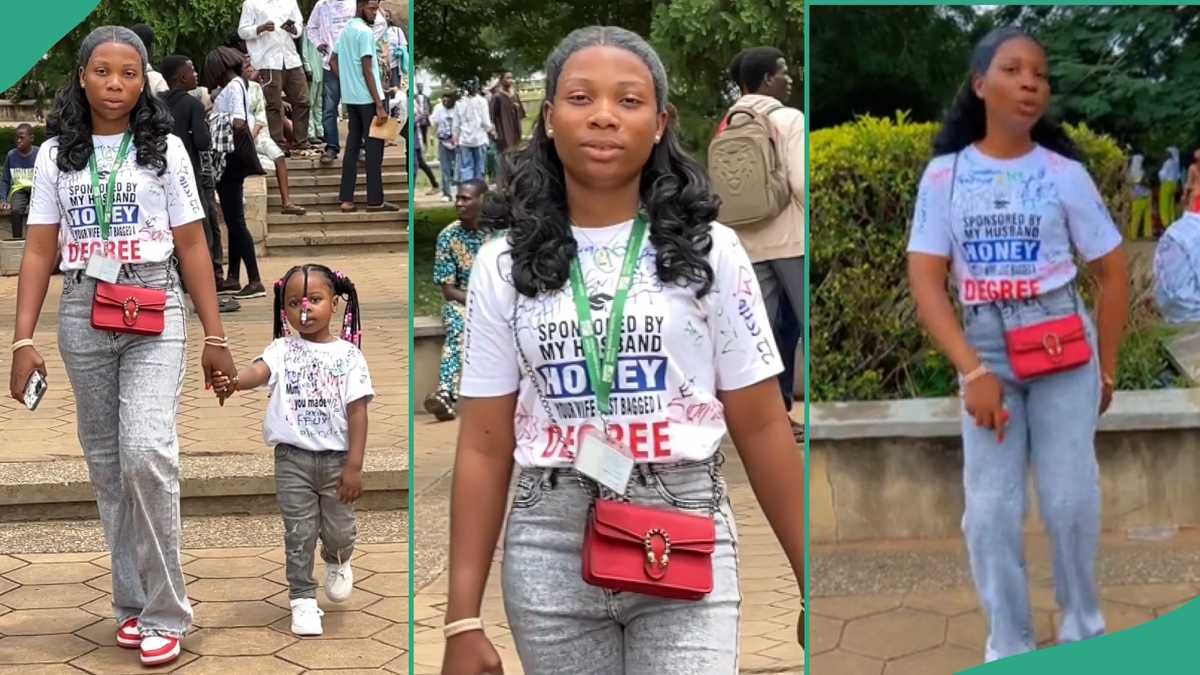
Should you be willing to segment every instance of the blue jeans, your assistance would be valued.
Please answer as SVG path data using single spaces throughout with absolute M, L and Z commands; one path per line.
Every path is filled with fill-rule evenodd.
M 181 565 L 180 466 L 176 422 L 186 367 L 187 312 L 176 272 L 170 262 L 123 266 L 117 283 L 166 290 L 163 333 L 146 336 L 97 330 L 90 325 L 96 282 L 77 271 L 65 272 L 59 314 L 58 345 L 76 402 L 77 430 L 111 559 L 112 609 L 118 624 L 138 617 L 143 635 L 184 636 L 193 620 Z
M 441 188 L 444 195 L 451 199 L 455 198 L 457 181 L 456 158 L 457 153 L 455 149 L 446 148 L 439 139 L 438 144 L 438 156 L 442 174 L 442 183 Z
M 457 150 L 457 167 L 458 171 L 457 182 L 462 183 L 476 178 L 485 179 L 485 167 L 487 146 L 473 147 L 460 146 Z
M 741 597 L 738 585 L 737 533 L 732 511 L 719 470 L 720 457 L 708 461 L 636 466 L 627 495 L 634 503 L 707 515 L 715 504 L 716 543 L 713 555 L 713 591 L 697 602 L 673 600 L 630 592 L 619 593 L 585 583 L 582 578 L 580 553 L 594 485 L 585 488 L 574 469 L 522 469 L 505 530 L 502 582 L 505 611 L 524 671 L 529 674 L 628 675 L 733 675 L 737 673 L 738 641 Z M 718 481 L 719 492 L 714 496 L 714 480 Z
M 323 70 L 323 79 L 324 94 L 323 101 L 323 116 L 324 138 L 328 149 L 337 154 L 340 150 L 338 123 L 338 110 L 341 100 L 340 79 L 330 70 Z
M 963 414 L 965 511 L 963 523 L 972 574 L 990 630 L 985 655 L 987 662 L 1036 649 L 1024 555 L 1023 524 L 1026 512 L 1026 475 L 1032 466 L 1042 519 L 1052 543 L 1056 598 L 1064 616 L 1057 638 L 1061 644 L 1099 636 L 1105 631 L 1094 570 L 1100 532 L 1100 499 L 1099 474 L 1094 445 L 1101 389 L 1094 326 L 1085 313 L 1084 318 L 1094 359 L 1083 367 L 1023 382 L 1014 376 L 1006 352 L 1004 331 L 1070 315 L 1083 306 L 1071 289 L 1062 289 L 1033 300 L 994 303 L 964 309 L 966 340 L 1004 384 L 1004 404 L 1010 417 L 1003 443 L 998 442 L 996 432 L 976 426 L 973 417 Z

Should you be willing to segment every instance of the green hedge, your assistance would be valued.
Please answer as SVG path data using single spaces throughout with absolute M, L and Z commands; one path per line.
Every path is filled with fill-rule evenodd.
M 0 163 L 7 156 L 8 152 L 15 147 L 16 127 L 0 127 Z M 35 145 L 43 143 L 45 139 L 46 132 L 44 126 L 34 126 L 34 131 Z
M 934 349 L 917 322 L 906 279 L 905 254 L 910 219 L 920 177 L 932 154 L 931 141 L 937 130 L 937 123 L 912 123 L 901 114 L 894 119 L 863 118 L 849 124 L 814 132 L 810 137 L 811 370 L 810 383 L 812 400 L 871 400 L 953 394 L 957 382 L 951 364 Z M 1136 304 L 1131 329 L 1138 331 L 1122 350 L 1119 386 L 1126 388 L 1156 387 L 1167 362 L 1161 344 L 1164 333 L 1145 302 Z M 1118 222 L 1124 222 L 1128 207 L 1121 187 L 1125 159 L 1116 142 L 1081 125 L 1067 129 L 1085 157 L 1084 161 Z M 1135 280 L 1137 297 L 1146 297 L 1145 280 Z
M 443 229 L 457 218 L 456 210 L 451 206 L 419 209 L 414 214 L 414 225 L 410 243 L 413 255 L 413 283 L 414 295 L 413 310 L 414 316 L 431 316 L 440 317 L 443 298 L 441 291 L 433 282 L 433 266 L 437 236 Z

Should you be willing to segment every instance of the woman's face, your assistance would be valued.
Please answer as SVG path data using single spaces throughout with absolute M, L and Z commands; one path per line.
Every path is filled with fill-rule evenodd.
M 94 113 L 105 120 L 119 120 L 128 116 L 137 103 L 145 85 L 145 79 L 141 55 L 134 47 L 125 44 L 112 42 L 99 45 L 93 52 L 87 63 L 80 71 L 80 84 Z
M 250 60 L 247 58 L 243 61 L 242 72 L 242 76 L 248 81 L 257 81 L 258 73 L 252 65 Z
M 547 102 L 544 112 L 548 128 L 553 130 L 553 142 L 567 174 L 586 187 L 615 187 L 637 180 L 667 122 L 666 112 L 659 113 L 652 74 L 644 62 L 631 52 L 612 46 L 594 46 L 580 50 L 568 58 L 559 77 L 554 101 Z
M 985 75 L 975 78 L 974 86 L 975 92 L 985 103 L 989 120 L 997 121 L 1015 130 L 1028 133 L 1044 114 L 1049 101 L 1050 93 L 1047 62 L 1043 49 L 1029 38 L 1017 37 L 1006 41 L 997 50 Z

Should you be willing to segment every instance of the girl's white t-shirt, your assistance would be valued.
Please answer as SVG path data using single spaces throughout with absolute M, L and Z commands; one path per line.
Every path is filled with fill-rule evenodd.
M 270 370 L 268 411 L 263 426 L 264 442 L 271 447 L 284 443 L 310 451 L 346 451 L 349 447 L 347 407 L 352 403 L 364 398 L 369 402 L 374 396 L 372 383 L 365 359 L 360 350 L 350 342 L 340 339 L 327 343 L 311 342 L 295 335 L 275 339 L 259 357 Z
M 960 301 L 969 305 L 1034 298 L 1072 283 L 1077 274 L 1073 249 L 1088 263 L 1109 254 L 1123 241 L 1094 182 L 1081 163 L 1039 146 L 1020 158 L 1004 160 L 988 157 L 971 145 L 958 154 L 957 167 L 954 153 L 933 158 L 921 179 L 907 251 L 951 258 Z
M 63 271 L 85 269 L 90 256 L 97 252 L 126 264 L 153 263 L 169 260 L 174 250 L 173 229 L 203 219 L 204 214 L 189 155 L 179 137 L 168 135 L 165 173 L 159 177 L 157 170 L 137 164 L 137 149 L 131 141 L 126 160 L 118 171 L 108 241 L 102 240 L 94 200 L 90 169 L 62 174 L 57 164 L 60 140 L 56 137 L 43 144 L 35 161 L 34 178 L 28 217 L 28 225 L 60 225 L 59 236 Z M 123 139 L 122 135 L 92 135 L 101 190 L 107 192 L 108 180 Z
M 716 451 L 726 431 L 723 409 L 716 392 L 740 389 L 775 376 L 783 370 L 753 267 L 733 230 L 714 222 L 708 260 L 716 275 L 709 295 L 697 300 L 694 288 L 659 281 L 655 270 L 656 252 L 647 235 L 626 304 L 621 347 L 612 389 L 610 425 L 639 463 L 666 463 L 706 459 Z M 517 392 L 515 460 L 520 466 L 566 466 L 572 463 L 580 428 L 601 426 L 584 357 L 570 285 L 532 299 L 518 294 L 512 283 L 510 247 L 503 237 L 484 244 L 476 258 L 469 285 L 461 394 L 467 397 L 494 397 Z M 573 228 L 597 334 L 606 335 L 612 301 L 633 221 L 605 228 Z M 528 376 L 514 344 L 514 302 L 515 328 L 523 351 L 554 414 L 551 418 Z

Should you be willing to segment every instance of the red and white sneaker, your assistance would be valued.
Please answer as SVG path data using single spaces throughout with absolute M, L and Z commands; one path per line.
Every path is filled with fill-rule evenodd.
M 129 619 L 120 625 L 116 635 L 116 642 L 117 646 L 128 649 L 136 649 L 140 648 L 142 641 L 140 630 L 139 619 L 135 617 Z
M 156 666 L 168 664 L 176 660 L 181 652 L 180 642 L 178 638 L 159 636 L 150 636 L 143 639 L 140 646 L 141 653 L 140 658 L 142 664 L 148 666 Z

